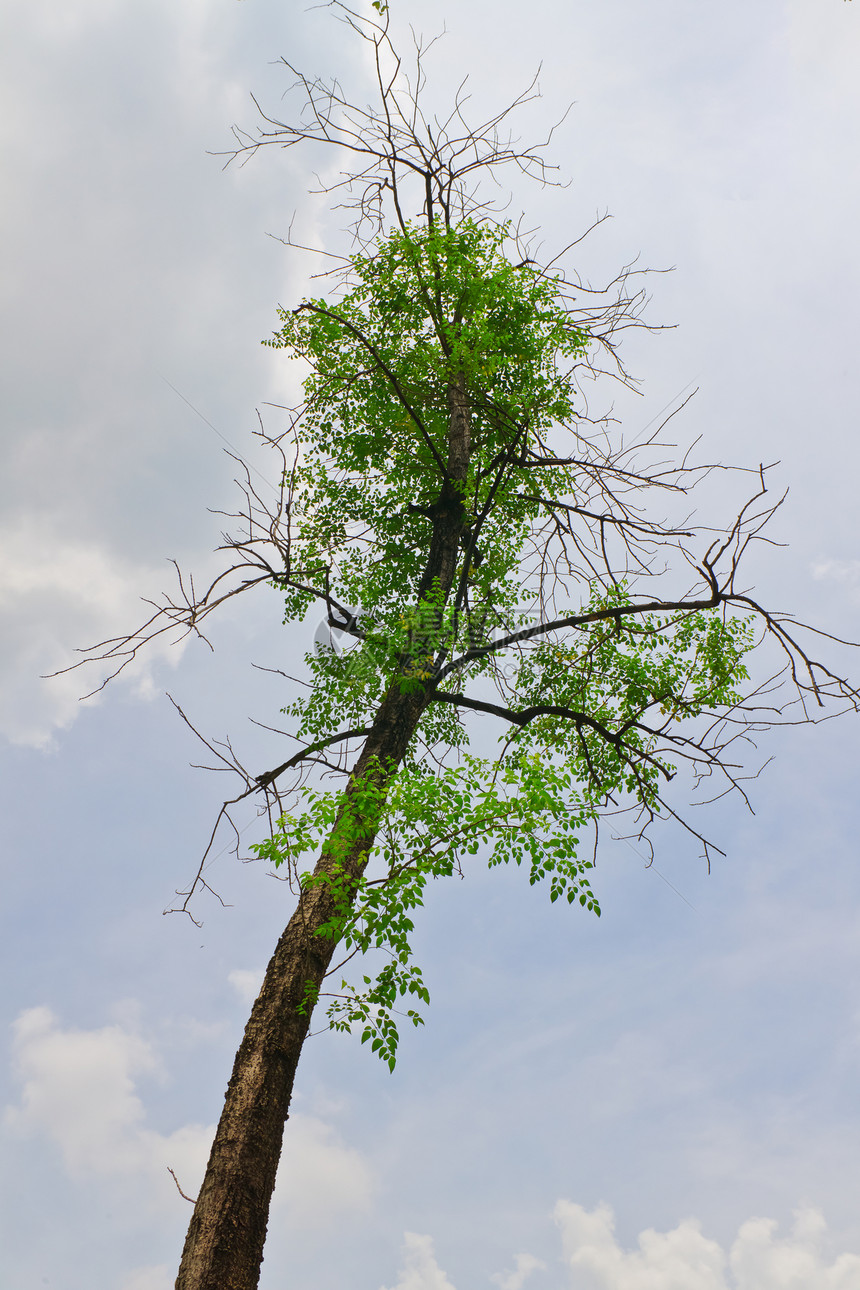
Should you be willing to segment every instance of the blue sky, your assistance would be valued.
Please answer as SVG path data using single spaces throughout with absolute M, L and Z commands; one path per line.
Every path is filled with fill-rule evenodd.
M 283 629 L 273 591 L 229 609 L 205 646 L 163 647 L 92 701 L 81 705 L 82 675 L 39 681 L 81 646 L 128 630 L 170 576 L 169 557 L 204 576 L 235 489 L 220 434 L 255 464 L 255 410 L 295 392 L 295 372 L 259 342 L 307 287 L 308 262 L 266 234 L 322 245 L 340 245 L 338 217 L 308 193 L 314 157 L 273 152 L 224 172 L 217 157 L 233 124 L 254 125 L 250 92 L 275 107 L 286 84 L 277 57 L 361 86 L 367 70 L 331 14 L 267 0 L 11 2 L 0 17 L 4 366 L 0 538 L 4 979 L 0 1061 L 0 1282 L 12 1290 L 168 1290 L 190 1212 L 166 1169 L 194 1193 L 253 990 L 289 910 L 287 892 L 260 867 L 220 854 L 207 874 L 229 907 L 201 898 L 201 927 L 162 912 L 194 872 L 223 784 L 190 767 L 200 752 L 163 694 L 168 690 L 210 737 L 229 737 L 260 770 L 279 760 L 279 741 L 247 720 L 272 721 L 290 694 L 262 667 L 296 668 L 313 629 Z M 352 1041 L 322 1033 L 302 1056 L 261 1287 L 384 1290 L 853 1290 L 860 1282 L 860 1076 L 858 723 L 849 720 L 776 732 L 759 750 L 773 761 L 753 787 L 754 816 L 727 802 L 709 812 L 709 828 L 727 854 L 709 874 L 681 834 L 666 831 L 651 870 L 633 849 L 608 837 L 596 876 L 604 917 L 554 908 L 516 874 L 475 872 L 432 894 L 418 935 L 433 1002 L 424 1031 L 406 1037 L 394 1076 Z M 477 111 L 514 97 L 542 61 L 542 99 L 523 115 L 523 134 L 539 133 L 574 100 L 553 147 L 569 188 L 515 194 L 554 247 L 608 209 L 613 217 L 583 248 L 582 272 L 596 279 L 629 260 L 675 272 L 652 278 L 650 317 L 678 328 L 632 339 L 625 356 L 643 391 L 617 405 L 634 434 L 691 385 L 700 390 L 677 427 L 681 442 L 703 435 L 703 456 L 752 465 L 779 460 L 774 486 L 792 489 L 774 530 L 784 547 L 760 551 L 751 573 L 763 599 L 859 640 L 857 271 L 860 9 L 841 0 L 773 0 L 702 7 L 682 0 L 446 4 L 399 0 L 394 21 L 431 35 L 448 26 L 430 67 L 440 99 L 469 72 Z M 727 484 L 715 481 L 706 502 L 730 508 Z M 834 647 L 833 657 L 858 676 L 858 659 Z

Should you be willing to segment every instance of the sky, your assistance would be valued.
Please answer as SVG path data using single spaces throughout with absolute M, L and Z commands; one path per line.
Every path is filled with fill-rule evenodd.
M 267 669 L 297 670 L 315 626 L 283 628 L 277 594 L 264 589 L 229 606 L 204 643 L 164 644 L 87 702 L 99 673 L 40 677 L 75 660 L 74 650 L 129 631 L 172 576 L 171 558 L 203 580 L 236 497 L 233 451 L 267 472 L 252 431 L 296 392 L 296 370 L 260 342 L 308 289 L 312 260 L 277 239 L 342 250 L 343 217 L 310 192 L 319 156 L 271 150 L 224 170 L 231 126 L 255 127 L 252 95 L 276 112 L 289 82 L 281 58 L 369 93 L 366 63 L 331 12 L 267 0 L 8 1 L 0 17 L 3 405 L 0 486 L 0 792 L 3 801 L 0 1062 L 0 1285 L 11 1290 L 169 1290 L 191 1211 L 167 1169 L 194 1195 L 255 986 L 289 912 L 288 892 L 260 866 L 219 851 L 206 876 L 225 903 L 202 895 L 194 915 L 163 914 L 192 876 L 225 788 L 166 697 L 168 692 L 209 739 L 231 739 L 248 764 L 264 769 L 282 760 L 276 726 L 290 686 Z M 425 1029 L 405 1036 L 393 1076 L 354 1040 L 321 1032 L 303 1053 L 270 1224 L 262 1290 L 780 1290 L 855 1290 L 860 1283 L 860 895 L 856 717 L 762 739 L 750 813 L 728 800 L 709 810 L 707 828 L 725 852 L 708 873 L 690 842 L 667 829 L 649 869 L 636 849 L 607 837 L 595 877 L 603 918 L 552 906 L 517 873 L 474 871 L 429 898 L 417 940 L 432 999 Z M 447 33 L 430 55 L 430 89 L 441 104 L 467 74 L 476 115 L 513 99 L 540 66 L 541 99 L 523 111 L 523 138 L 539 136 L 573 104 L 551 147 L 567 188 L 517 188 L 513 201 L 557 248 L 605 211 L 613 216 L 582 245 L 580 270 L 595 282 L 633 259 L 654 270 L 648 317 L 667 329 L 631 338 L 624 357 L 642 385 L 616 409 L 632 434 L 697 388 L 675 429 L 710 460 L 775 466 L 773 490 L 791 492 L 749 574 L 760 597 L 844 638 L 860 640 L 858 272 L 860 7 L 838 0 L 727 0 L 718 6 L 671 0 L 395 2 L 394 32 Z M 736 499 L 721 475 L 703 500 L 722 514 Z M 831 644 L 828 658 L 860 677 L 857 653 Z

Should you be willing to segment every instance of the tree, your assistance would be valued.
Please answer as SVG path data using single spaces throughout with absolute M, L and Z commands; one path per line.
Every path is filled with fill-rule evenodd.
M 670 818 L 695 835 L 708 859 L 714 845 L 682 817 L 676 791 L 741 792 L 744 742 L 782 718 L 804 720 L 828 700 L 857 708 L 857 691 L 810 655 L 791 621 L 764 608 L 739 581 L 740 564 L 779 504 L 768 501 L 764 467 L 753 472 L 752 496 L 721 530 L 666 517 L 713 468 L 668 463 L 661 432 L 628 446 L 608 418 L 589 413 L 584 389 L 601 372 L 627 380 L 616 346 L 625 328 L 641 325 L 642 292 L 630 267 L 599 292 L 565 268 L 577 242 L 542 264 L 526 235 L 486 200 L 479 182 L 509 166 L 547 182 L 542 145 L 524 149 L 505 134 L 509 113 L 531 97 L 532 88 L 496 116 L 471 128 L 462 94 L 445 120 L 423 115 L 423 48 L 410 81 L 391 41 L 385 4 L 368 21 L 336 1 L 335 7 L 372 51 L 379 89 L 376 108 L 358 108 L 332 83 L 295 74 L 304 109 L 294 125 L 267 117 L 258 137 L 237 133 L 236 158 L 265 147 L 320 142 L 347 153 L 353 166 L 334 186 L 355 213 L 353 253 L 336 261 L 330 293 L 282 311 L 271 344 L 306 361 L 304 400 L 280 435 L 260 431 L 279 459 L 279 497 L 272 508 L 246 475 L 241 532 L 225 540 L 229 566 L 201 596 L 181 583 L 137 633 L 94 650 L 120 670 L 147 640 L 178 627 L 195 633 L 225 600 L 261 584 L 278 589 L 291 623 L 319 607 L 346 647 L 324 642 L 308 656 L 308 691 L 290 709 L 299 749 L 273 769 L 254 776 L 227 754 L 244 787 L 221 811 L 216 828 L 239 800 L 259 795 L 272 825 L 256 852 L 285 870 L 297 892 L 296 907 L 277 945 L 239 1048 L 176 1282 L 180 1290 L 250 1290 L 258 1284 L 268 1213 L 298 1060 L 316 1007 L 326 995 L 331 1025 L 357 1031 L 394 1068 L 400 1006 L 416 1026 L 429 993 L 410 949 L 413 919 L 429 880 L 449 876 L 479 852 L 493 865 L 515 862 L 557 898 L 600 912 L 589 881 L 601 818 L 629 811 L 637 837 Z M 783 652 L 784 670 L 770 680 L 750 680 L 752 649 L 769 641 Z M 365 955 L 368 971 L 350 982 L 346 962 Z M 485 749 L 489 729 L 501 736 L 491 756 Z M 319 772 L 341 777 L 331 791 Z

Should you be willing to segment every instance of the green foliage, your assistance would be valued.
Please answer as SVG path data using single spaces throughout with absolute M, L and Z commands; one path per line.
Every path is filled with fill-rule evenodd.
M 329 1016 L 336 1030 L 362 1025 L 362 1035 L 393 1069 L 398 1039 L 394 1008 L 400 996 L 413 996 L 425 1004 L 430 1000 L 420 969 L 412 963 L 413 912 L 423 905 L 427 881 L 463 873 L 463 861 L 487 847 L 489 866 L 512 863 L 527 868 L 530 885 L 548 879 L 550 899 L 577 902 L 600 915 L 600 907 L 586 876 L 593 862 L 576 858 L 580 830 L 595 817 L 591 805 L 576 800 L 569 768 L 517 752 L 496 763 L 466 754 L 457 766 L 432 774 L 419 762 L 402 766 L 382 792 L 371 776 L 359 787 L 359 798 L 346 821 L 341 817 L 336 836 L 345 849 L 360 835 L 370 812 L 377 832 L 367 868 L 357 881 L 347 880 L 337 863 L 327 871 L 301 874 L 303 886 L 326 885 L 335 897 L 336 915 L 319 931 L 361 954 L 380 949 L 388 960 L 374 979 L 365 975 L 361 991 L 342 981 L 343 994 L 330 1005 Z M 326 843 L 342 808 L 341 794 L 306 790 L 306 811 L 282 817 L 275 835 L 255 848 L 260 856 L 276 864 L 294 865 Z M 423 1022 L 419 1011 L 411 1008 L 406 1014 L 415 1026 Z
M 535 506 L 517 495 L 529 481 L 526 468 L 509 470 L 500 486 L 491 464 L 525 425 L 532 434 L 571 417 L 575 389 L 564 363 L 584 354 L 589 338 L 557 304 L 555 283 L 526 265 L 514 266 L 502 252 L 509 230 L 465 221 L 452 229 L 411 227 L 380 239 L 372 253 L 352 259 L 348 288 L 338 302 L 310 301 L 293 312 L 279 311 L 283 326 L 267 344 L 286 348 L 309 363 L 297 491 L 295 562 L 312 582 L 325 572 L 345 602 L 372 609 L 373 621 L 389 641 L 407 604 L 415 604 L 430 528 L 429 513 L 438 496 L 440 468 L 448 453 L 448 389 L 451 381 L 463 379 L 472 409 L 472 459 L 463 499 L 471 515 L 481 516 L 481 568 L 475 572 L 476 595 L 492 588 L 498 607 L 518 601 L 520 587 L 514 576 Z M 300 616 L 311 602 L 310 594 L 296 589 L 287 598 L 287 617 Z
M 603 619 L 582 629 L 576 644 L 540 643 L 522 659 L 516 684 L 524 708 L 531 702 L 575 710 L 589 716 L 588 726 L 554 715 L 537 718 L 514 736 L 501 758 L 490 760 L 462 753 L 457 765 L 432 773 L 424 761 L 410 758 L 382 788 L 374 776 L 353 787 L 352 811 L 340 820 L 336 837 L 345 849 L 362 836 L 372 816 L 374 839 L 367 868 L 357 881 L 346 880 L 341 869 L 300 875 L 303 886 L 326 883 L 335 895 L 336 915 L 320 930 L 355 952 L 382 951 L 388 960 L 375 978 L 365 975 L 359 989 L 344 981 L 327 1014 L 334 1029 L 360 1028 L 361 1036 L 393 1070 L 398 1042 L 397 1003 L 404 996 L 430 1002 L 421 971 L 412 961 L 413 912 L 423 905 L 427 881 L 462 874 L 464 861 L 484 850 L 489 867 L 512 862 L 526 868 L 531 886 L 547 880 L 550 899 L 578 903 L 599 916 L 601 908 L 588 879 L 594 861 L 578 857 L 582 832 L 597 822 L 602 804 L 624 792 L 659 814 L 658 781 L 675 773 L 671 763 L 654 752 L 660 732 L 671 721 L 734 705 L 741 697 L 736 685 L 747 675 L 742 659 L 752 644 L 751 625 L 745 621 L 697 611 L 674 619 L 650 614 L 634 622 Z M 296 868 L 329 840 L 343 804 L 340 793 L 305 790 L 306 810 L 281 817 L 274 836 L 255 848 L 262 859 Z M 591 611 L 627 602 L 622 585 L 609 595 L 592 598 Z M 424 1024 L 420 1011 L 413 1006 L 404 1013 L 412 1025 Z M 334 674 L 329 672 L 324 692 L 331 703 Z M 651 711 L 659 714 L 650 726 L 644 722 Z
M 534 648 L 518 669 L 516 685 L 520 706 L 560 707 L 584 716 L 582 721 L 552 714 L 538 717 L 513 737 L 518 746 L 541 750 L 547 756 L 565 756 L 589 801 L 599 803 L 625 792 L 659 814 L 659 786 L 675 774 L 675 766 L 654 750 L 672 723 L 697 718 L 706 712 L 729 710 L 743 700 L 739 685 L 749 677 L 743 659 L 754 643 L 752 618 L 723 617 L 717 609 L 676 614 L 606 617 L 580 627 L 569 641 L 546 640 Z M 610 592 L 593 596 L 585 612 L 609 610 L 631 604 L 626 582 L 619 582 Z
M 751 623 L 710 608 L 661 613 L 632 612 L 636 596 L 623 579 L 591 585 L 583 605 L 554 613 L 567 624 L 517 639 L 536 591 L 525 561 L 530 537 L 549 507 L 578 496 L 577 466 L 545 450 L 537 496 L 534 464 L 548 434 L 575 421 L 573 367 L 588 350 L 589 335 L 572 320 L 552 277 L 505 257 L 509 229 L 465 220 L 453 228 L 407 226 L 382 237 L 368 254 L 354 256 L 340 299 L 308 301 L 293 312 L 280 311 L 282 327 L 268 344 L 291 351 L 309 364 L 299 436 L 289 578 L 285 579 L 286 622 L 303 617 L 322 587 L 338 604 L 360 606 L 357 637 L 343 653 L 324 649 L 308 656 L 311 690 L 288 709 L 309 742 L 370 724 L 391 686 L 429 696 L 407 756 L 399 766 L 374 766 L 344 794 L 305 786 L 300 809 L 283 814 L 272 837 L 254 848 L 261 857 L 300 875 L 302 887 L 327 886 L 335 913 L 317 933 L 343 943 L 349 955 L 382 954 L 382 969 L 353 985 L 344 979 L 328 1010 L 331 1026 L 355 1029 L 393 1070 L 396 1058 L 398 1005 L 415 1026 L 430 995 L 413 957 L 414 914 L 424 902 L 428 882 L 458 874 L 480 851 L 490 866 L 512 863 L 526 870 L 530 884 L 547 883 L 549 897 L 601 913 L 579 845 L 607 805 L 632 805 L 651 817 L 661 813 L 660 787 L 676 773 L 663 737 L 678 724 L 729 712 L 741 699 L 745 655 L 753 644 Z M 451 387 L 465 388 L 471 413 L 471 453 L 461 497 L 466 517 L 461 571 L 455 595 L 419 591 L 448 449 Z M 473 755 L 459 699 L 474 682 L 505 692 L 511 726 L 495 759 Z M 433 700 L 440 660 L 448 660 L 458 692 Z M 306 860 L 321 849 L 328 862 L 309 872 Z M 341 863 L 358 852 L 365 867 Z M 500 632 L 508 642 L 503 651 L 492 644 Z

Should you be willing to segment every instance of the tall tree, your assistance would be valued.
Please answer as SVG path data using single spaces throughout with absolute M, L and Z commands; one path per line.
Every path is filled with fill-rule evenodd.
M 391 42 L 386 5 L 369 21 L 337 2 L 335 6 L 373 53 L 378 95 L 375 108 L 356 107 L 338 84 L 295 74 L 304 109 L 293 124 L 266 117 L 259 136 L 238 135 L 236 155 L 316 140 L 353 159 L 335 188 L 355 213 L 353 253 L 336 261 L 330 294 L 280 312 L 280 328 L 268 343 L 305 360 L 304 398 L 283 434 L 263 436 L 279 456 L 279 503 L 271 508 L 246 476 L 242 532 L 225 543 L 232 562 L 203 595 L 168 597 L 140 632 L 95 651 L 121 668 L 145 641 L 178 625 L 195 633 L 224 600 L 262 583 L 280 589 L 289 623 L 321 610 L 332 635 L 306 657 L 311 681 L 290 709 L 299 749 L 278 766 L 254 776 L 228 758 L 245 782 L 234 803 L 261 794 L 272 826 L 257 852 L 287 870 L 297 895 L 295 909 L 275 949 L 239 1048 L 176 1282 L 178 1290 L 250 1290 L 258 1284 L 268 1216 L 296 1069 L 315 1007 L 327 995 L 330 1024 L 358 1032 L 394 1068 L 399 1004 L 416 1026 L 429 993 L 410 949 L 413 918 L 428 881 L 458 872 L 468 856 L 523 866 L 531 884 L 546 880 L 551 896 L 601 912 L 589 881 L 600 818 L 630 810 L 637 836 L 669 817 L 691 831 L 709 858 L 712 844 L 684 820 L 672 790 L 742 791 L 740 753 L 748 736 L 776 722 L 789 701 L 804 721 L 829 699 L 856 708 L 857 692 L 810 655 L 790 621 L 765 609 L 739 583 L 740 562 L 774 511 L 759 467 L 749 500 L 722 530 L 666 520 L 711 468 L 668 462 L 660 433 L 628 446 L 609 420 L 589 415 L 582 384 L 604 371 L 626 380 L 615 346 L 622 331 L 641 324 L 642 296 L 629 269 L 600 292 L 566 268 L 577 243 L 544 264 L 487 200 L 479 183 L 509 166 L 546 182 L 542 147 L 520 148 L 506 134 L 508 117 L 532 92 L 478 126 L 467 125 L 462 96 L 445 119 L 425 117 L 423 49 L 410 78 Z M 774 682 L 749 681 L 748 653 L 768 640 L 781 650 L 785 669 Z M 343 974 L 354 956 L 371 955 L 357 983 Z M 320 770 L 342 777 L 335 791 L 323 786 Z

